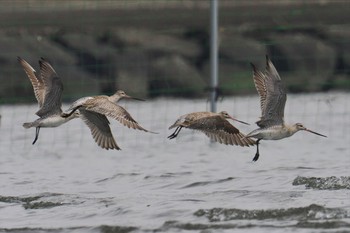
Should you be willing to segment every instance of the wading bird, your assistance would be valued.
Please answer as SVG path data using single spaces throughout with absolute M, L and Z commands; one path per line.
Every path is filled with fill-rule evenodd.
M 85 123 L 88 126 L 95 141 L 99 146 L 105 149 L 115 149 L 120 150 L 120 148 L 117 144 L 113 136 L 109 126 L 110 123 L 106 116 L 113 118 L 121 123 L 126 127 L 141 130 L 146 132 L 155 133 L 141 127 L 131 116 L 125 109 L 116 103 L 123 98 L 139 100 L 143 100 L 138 98 L 137 98 L 126 95 L 124 91 L 118 90 L 114 95 L 110 96 L 102 95 L 98 96 L 86 97 L 81 98 L 74 102 L 67 111 L 71 111 L 69 113 L 65 113 L 64 116 L 69 116 L 78 110 L 80 117 Z
M 284 110 L 287 96 L 285 88 L 277 71 L 270 59 L 266 55 L 266 69 L 265 73 L 260 71 L 251 63 L 253 70 L 253 77 L 256 89 L 260 97 L 260 105 L 262 113 L 260 119 L 256 123 L 260 128 L 249 133 L 246 137 L 248 138 L 252 137 L 258 139 L 256 142 L 257 150 L 253 161 L 257 161 L 259 157 L 259 142 L 262 140 L 279 140 L 291 136 L 301 130 L 307 131 L 320 136 L 327 137 L 304 127 L 300 122 L 293 125 L 286 125 L 284 122 Z
M 78 117 L 79 114 L 77 113 L 69 115 L 63 113 L 61 108 L 62 104 L 61 98 L 63 89 L 63 85 L 60 78 L 57 74 L 53 68 L 46 60 L 42 58 L 39 60 L 40 70 L 40 75 L 37 75 L 36 72 L 31 65 L 22 58 L 18 57 L 18 61 L 23 68 L 29 79 L 33 87 L 34 93 L 39 105 L 39 110 L 35 113 L 41 118 L 39 118 L 33 122 L 28 122 L 23 124 L 23 127 L 26 128 L 36 127 L 36 133 L 35 138 L 32 144 L 35 144 L 38 138 L 40 129 L 42 127 L 56 127 L 62 124 L 67 122 L 72 119 Z
M 113 95 L 108 97 L 109 101 L 116 103 L 117 103 L 121 100 L 124 99 L 131 99 L 140 101 L 144 101 L 144 99 L 133 97 L 126 94 L 125 91 L 121 90 L 116 91 Z
M 229 115 L 226 111 L 223 111 L 218 113 L 208 112 L 197 112 L 191 113 L 181 116 L 176 120 L 174 124 L 169 127 L 169 129 L 176 128 L 174 132 L 167 138 L 171 139 L 175 138 L 183 127 L 186 128 L 202 131 L 206 135 L 213 140 L 223 144 L 229 145 L 233 145 L 248 146 L 255 145 L 255 141 L 247 137 L 243 134 L 235 127 L 231 124 L 225 119 L 231 119 L 239 122 L 244 124 L 248 124 L 238 120 Z

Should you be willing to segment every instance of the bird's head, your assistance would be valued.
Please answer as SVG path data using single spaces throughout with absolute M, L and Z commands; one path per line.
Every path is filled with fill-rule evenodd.
M 222 111 L 218 113 L 223 117 L 227 119 L 231 119 L 235 121 L 239 122 L 243 124 L 249 125 L 248 123 L 241 121 L 235 118 L 228 114 L 229 113 L 225 111 Z
M 313 131 L 305 127 L 304 126 L 304 125 L 300 123 L 296 123 L 295 125 L 294 123 L 294 127 L 296 131 L 300 131 L 301 130 L 306 131 L 317 135 L 319 136 L 326 137 L 328 137 L 324 135 Z
M 140 101 L 144 101 L 144 99 L 137 98 L 130 96 L 125 93 L 126 92 L 122 90 L 118 90 L 114 95 L 114 96 L 118 97 L 116 101 L 117 102 L 121 99 L 125 98 L 127 99 L 131 99 Z
M 297 124 L 294 124 L 294 126 L 298 131 L 301 130 L 305 130 L 306 128 L 302 125 L 304 124 L 299 123 L 295 123 Z
M 121 97 L 128 97 L 128 95 L 126 95 L 125 91 L 121 90 L 118 90 L 115 94 Z

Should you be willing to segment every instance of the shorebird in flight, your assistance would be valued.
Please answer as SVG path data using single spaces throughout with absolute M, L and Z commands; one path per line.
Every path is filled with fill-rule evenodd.
M 256 89 L 260 97 L 260 105 L 262 113 L 259 121 L 255 123 L 260 127 L 250 133 L 245 137 L 250 138 L 256 138 L 257 151 L 252 161 L 257 161 L 259 157 L 259 142 L 262 140 L 279 140 L 291 136 L 301 130 L 310 132 L 323 137 L 328 137 L 326 136 L 306 128 L 300 122 L 293 125 L 286 125 L 284 121 L 284 112 L 286 100 L 286 90 L 276 69 L 267 55 L 266 57 L 266 69 L 265 73 L 260 71 L 251 63 L 253 70 L 253 77 Z
M 119 90 L 114 94 L 110 96 L 105 95 L 84 97 L 79 99 L 73 103 L 67 111 L 70 112 L 63 115 L 69 116 L 78 110 L 80 118 L 82 119 L 89 128 L 94 139 L 97 144 L 101 147 L 105 149 L 113 149 L 120 150 L 120 148 L 117 144 L 110 129 L 109 125 L 110 123 L 107 117 L 110 117 L 118 121 L 126 127 L 144 131 L 147 132 L 154 133 L 140 126 L 125 109 L 116 103 L 123 98 L 139 100 L 144 100 L 126 95 L 124 91 Z
M 223 111 L 218 113 L 208 112 L 197 112 L 191 113 L 181 116 L 176 120 L 174 124 L 169 127 L 169 129 L 176 128 L 174 132 L 167 138 L 171 139 L 175 138 L 179 133 L 183 127 L 186 128 L 202 131 L 208 137 L 215 141 L 223 144 L 230 145 L 248 146 L 255 145 L 255 141 L 247 137 L 243 134 L 226 119 L 231 119 L 239 122 L 244 124 L 248 124 L 238 120 L 229 115 L 226 111 Z
M 55 71 L 51 65 L 43 58 L 39 59 L 40 71 L 40 75 L 37 75 L 36 72 L 32 66 L 22 58 L 18 57 L 18 61 L 24 70 L 32 84 L 35 96 L 37 100 L 39 105 L 39 110 L 35 113 L 40 117 L 33 122 L 28 122 L 23 124 L 23 127 L 27 129 L 32 127 L 36 128 L 35 140 L 31 143 L 34 145 L 38 138 L 39 134 L 40 128 L 45 127 L 56 127 L 61 125 L 65 123 L 74 118 L 78 117 L 78 113 L 67 115 L 63 113 L 61 108 L 62 104 L 61 98 L 63 89 L 63 85 L 60 78 Z

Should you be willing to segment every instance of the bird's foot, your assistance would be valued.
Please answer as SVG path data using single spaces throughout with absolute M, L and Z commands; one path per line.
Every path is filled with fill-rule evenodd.
M 32 141 L 32 145 L 34 145 L 38 139 L 39 131 L 40 131 L 40 127 L 37 127 L 36 130 L 35 138 L 33 142 Z
M 39 137 L 35 137 L 35 138 L 32 143 L 33 146 L 36 142 L 38 138 Z
M 177 136 L 177 134 L 174 133 L 172 134 L 166 138 L 171 139 L 178 137 Z
M 259 153 L 256 153 L 252 161 L 255 162 L 259 159 Z

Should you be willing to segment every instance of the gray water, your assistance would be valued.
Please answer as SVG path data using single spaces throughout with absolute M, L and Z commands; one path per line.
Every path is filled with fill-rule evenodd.
M 350 93 L 328 93 L 324 94 L 289 95 L 285 112 L 286 123 L 302 122 L 306 127 L 329 136 L 325 138 L 305 132 L 299 132 L 290 138 L 278 141 L 262 141 L 260 149 L 261 157 L 256 163 L 252 162 L 256 147 L 247 148 L 210 143 L 207 137 L 201 133 L 183 129 L 177 139 L 169 140 L 165 138 L 173 132 L 167 129 L 180 115 L 190 112 L 208 110 L 208 104 L 205 99 L 191 100 L 158 99 L 145 102 L 124 102 L 123 104 L 141 125 L 160 134 L 151 134 L 126 128 L 111 119 L 111 128 L 121 151 L 109 151 L 99 148 L 94 142 L 88 129 L 81 120 L 75 119 L 58 128 L 41 129 L 39 139 L 33 147 L 31 143 L 34 138 L 35 129 L 24 129 L 21 123 L 36 119 L 37 105 L 0 106 L 1 119 L 0 136 L 1 155 L 0 160 L 0 232 L 233 232 L 348 232 L 350 228 L 350 135 Z M 226 110 L 242 121 L 251 122 L 250 126 L 234 123 L 245 134 L 256 128 L 255 122 L 260 114 L 258 96 L 254 96 L 227 98 L 218 103 L 218 110 Z

